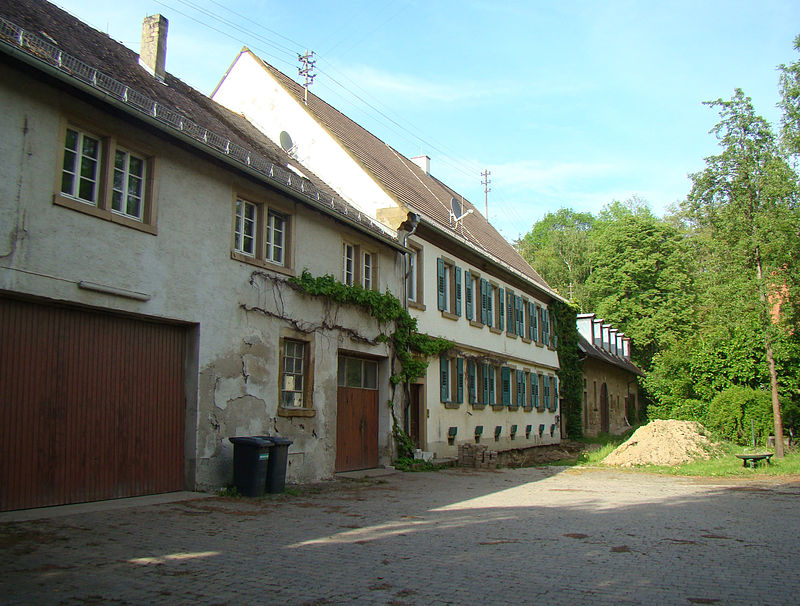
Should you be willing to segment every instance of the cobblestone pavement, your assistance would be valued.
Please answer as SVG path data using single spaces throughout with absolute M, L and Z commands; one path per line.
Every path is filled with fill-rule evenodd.
M 261 499 L 210 498 L 87 513 L 23 522 L 0 522 L 0 604 L 14 604 L 426 604 L 799 604 L 800 596 L 800 480 L 695 480 L 616 471 L 551 468 L 529 468 L 483 472 L 453 469 L 434 473 L 399 474 L 364 481 L 342 480 Z

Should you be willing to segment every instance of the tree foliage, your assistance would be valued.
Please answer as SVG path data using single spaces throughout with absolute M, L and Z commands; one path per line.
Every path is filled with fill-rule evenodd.
M 719 121 L 711 131 L 719 143 L 718 153 L 705 159 L 704 168 L 691 176 L 692 186 L 684 201 L 662 218 L 653 215 L 645 201 L 637 198 L 609 204 L 595 215 L 564 209 L 549 214 L 517 243 L 522 254 L 562 295 L 571 296 L 582 312 L 594 312 L 632 338 L 634 359 L 647 373 L 644 383 L 651 418 L 683 418 L 715 423 L 720 409 L 727 411 L 746 394 L 771 395 L 773 429 L 779 432 L 782 411 L 789 429 L 800 430 L 800 210 L 796 168 L 800 163 L 800 62 L 779 66 L 779 85 L 783 115 L 778 133 L 756 112 L 751 100 L 738 88 L 729 99 L 717 99 L 706 104 L 719 113 Z M 793 44 L 800 52 L 800 35 Z

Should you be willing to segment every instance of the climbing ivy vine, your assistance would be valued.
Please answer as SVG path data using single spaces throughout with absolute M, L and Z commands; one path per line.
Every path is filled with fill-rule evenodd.
M 382 324 L 394 323 L 394 332 L 383 337 L 391 343 L 395 357 L 399 363 L 399 372 L 391 376 L 390 380 L 393 385 L 410 382 L 424 375 L 430 358 L 442 354 L 453 347 L 453 342 L 418 332 L 416 319 L 412 317 L 397 298 L 389 292 L 383 293 L 366 289 L 360 286 L 349 286 L 337 280 L 331 275 L 315 277 L 305 270 L 300 276 L 289 278 L 288 282 L 294 287 L 310 295 L 325 297 L 338 304 L 359 306 Z
M 579 358 L 578 341 L 578 334 L 576 320 L 577 310 L 574 306 L 555 300 L 550 306 L 551 313 L 555 315 L 558 340 L 559 372 L 558 370 L 560 395 L 563 402 L 561 413 L 562 419 L 566 425 L 568 437 L 574 439 L 582 437 L 581 403 L 582 399 L 582 365 Z

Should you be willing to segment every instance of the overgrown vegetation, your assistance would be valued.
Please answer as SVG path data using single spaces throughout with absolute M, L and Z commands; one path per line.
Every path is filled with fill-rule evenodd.
M 610 202 L 597 216 L 565 209 L 547 215 L 516 243 L 519 250 L 552 287 L 575 302 L 580 312 L 593 312 L 632 338 L 634 361 L 645 370 L 644 392 L 650 418 L 670 418 L 701 421 L 737 441 L 748 442 L 753 423 L 763 445 L 769 433 L 800 432 L 800 182 L 795 168 L 800 165 L 800 60 L 779 67 L 782 117 L 779 134 L 754 109 L 751 99 L 737 88 L 730 98 L 711 101 L 707 105 L 720 114 L 718 124 L 710 131 L 719 141 L 719 153 L 705 159 L 704 168 L 691 176 L 692 185 L 684 200 L 660 218 L 653 214 L 645 201 L 635 197 L 625 202 Z M 795 49 L 800 51 L 800 35 L 795 41 Z
M 289 278 L 289 283 L 310 295 L 324 297 L 338 304 L 359 306 L 382 324 L 394 323 L 394 329 L 390 334 L 385 336 L 393 346 L 393 353 L 399 363 L 399 372 L 393 374 L 390 380 L 393 384 L 408 383 L 424 375 L 430 358 L 441 354 L 453 347 L 453 343 L 447 340 L 418 332 L 416 319 L 411 316 L 396 297 L 389 292 L 381 293 L 356 285 L 352 286 L 342 283 L 331 275 L 315 277 L 305 269 L 299 277 Z
M 558 346 L 559 362 L 560 367 L 558 371 L 560 394 L 562 402 L 561 416 L 567 430 L 567 434 L 572 440 L 582 437 L 582 420 L 581 413 L 582 391 L 582 365 L 579 358 L 578 343 L 578 333 L 576 323 L 577 307 L 554 300 L 549 308 L 556 321 L 556 329 Z

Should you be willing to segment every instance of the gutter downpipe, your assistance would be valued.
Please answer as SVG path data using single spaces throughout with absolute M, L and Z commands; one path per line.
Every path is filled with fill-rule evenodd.
M 411 229 L 408 231 L 403 230 L 402 245 L 406 250 L 403 254 L 404 263 L 403 264 L 403 286 L 402 290 L 403 294 L 403 309 L 408 312 L 407 282 L 410 271 L 409 263 L 410 261 L 410 254 L 407 249 L 407 242 L 409 237 L 415 233 L 419 224 L 419 216 L 417 213 L 409 212 L 408 219 L 411 224 Z M 410 427 L 410 388 L 408 383 L 404 383 L 405 401 L 403 416 L 403 430 L 408 434 Z

